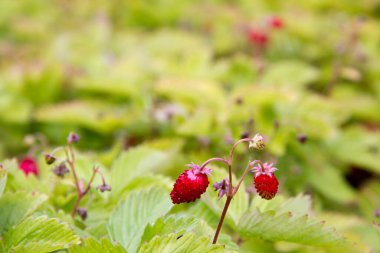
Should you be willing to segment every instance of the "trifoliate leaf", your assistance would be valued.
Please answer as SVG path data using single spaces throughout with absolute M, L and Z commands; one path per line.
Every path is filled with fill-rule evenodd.
M 58 219 L 53 218 L 49 218 L 46 216 L 40 216 L 35 218 L 33 217 L 26 218 L 6 233 L 4 235 L 5 248 L 7 249 L 7 252 L 20 252 L 24 253 L 47 252 L 55 251 L 66 247 L 72 244 L 79 244 L 80 238 L 70 229 L 68 224 L 60 223 Z
M 137 190 L 130 193 L 124 201 L 120 202 L 118 206 L 111 215 L 108 225 L 108 232 L 111 239 L 118 242 L 129 252 L 135 252 L 139 245 L 146 226 L 150 223 L 154 223 L 158 218 L 164 215 L 172 208 L 172 204 L 170 201 L 169 193 L 170 192 L 158 187 L 154 187 L 147 190 Z

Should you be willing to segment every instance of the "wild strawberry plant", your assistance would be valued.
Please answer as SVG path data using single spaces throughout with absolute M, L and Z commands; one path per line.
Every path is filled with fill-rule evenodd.
M 310 198 L 301 195 L 286 200 L 282 197 L 275 197 L 278 191 L 279 182 L 274 174 L 277 169 L 270 163 L 255 159 L 247 162 L 247 167 L 236 180 L 233 162 L 238 145 L 246 144 L 246 151 L 265 149 L 264 138 L 258 134 L 251 138 L 240 139 L 232 146 L 228 159 L 218 157 L 210 158 L 200 165 L 192 163 L 186 166 L 190 168 L 182 172 L 173 186 L 168 178 L 148 173 L 153 169 L 166 164 L 168 156 L 176 150 L 158 150 L 145 145 L 130 150 L 117 157 L 109 171 L 104 175 L 97 166 L 93 167 L 89 178 L 85 179 L 78 173 L 77 156 L 74 145 L 79 140 L 79 135 L 70 132 L 66 147 L 54 149 L 51 153 L 41 154 L 39 174 L 29 174 L 24 171 L 22 166 L 23 160 L 18 167 L 15 161 L 6 161 L 1 167 L 2 187 L 8 184 L 0 199 L 2 247 L 4 251 L 41 252 L 66 249 L 70 252 L 102 251 L 111 252 L 238 252 L 238 244 L 253 238 L 262 238 L 273 241 L 280 240 L 308 245 L 328 247 L 344 247 L 346 242 L 343 237 L 308 215 L 311 207 Z M 55 182 L 50 188 L 36 185 L 33 192 L 17 189 L 21 182 L 50 180 L 53 175 Z M 257 196 L 249 200 L 244 178 L 252 174 L 249 184 L 254 188 Z M 110 191 L 105 197 L 90 190 L 95 182 L 95 176 L 100 173 L 97 189 L 101 192 Z M 106 182 L 107 176 L 114 185 L 118 196 L 113 196 L 114 192 Z M 189 208 L 181 210 L 172 205 L 187 202 Z M 218 161 L 226 166 L 226 171 L 210 164 Z M 50 175 L 42 175 L 43 160 L 45 162 Z M 51 190 L 56 198 L 68 198 L 64 202 L 49 198 Z M 233 237 L 238 236 L 238 242 L 225 232 L 232 230 Z M 118 177 L 121 172 L 129 176 L 125 180 Z M 198 205 L 191 203 L 200 198 Z M 214 189 L 210 189 L 210 182 Z M 272 204 L 268 206 L 265 201 Z

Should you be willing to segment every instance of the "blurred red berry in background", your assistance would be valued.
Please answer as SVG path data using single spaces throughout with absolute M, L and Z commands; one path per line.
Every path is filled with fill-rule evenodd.
M 19 169 L 21 169 L 24 173 L 26 175 L 31 174 L 38 175 L 39 172 L 36 160 L 32 157 L 25 157 L 19 164 Z
M 273 16 L 275 17 L 271 17 L 268 21 L 268 25 L 272 28 L 276 29 L 280 29 L 283 28 L 284 24 L 283 20 L 279 17 Z
M 269 36 L 265 32 L 255 29 L 250 28 L 247 33 L 248 41 L 253 44 L 264 47 L 265 46 L 266 46 L 269 40 Z

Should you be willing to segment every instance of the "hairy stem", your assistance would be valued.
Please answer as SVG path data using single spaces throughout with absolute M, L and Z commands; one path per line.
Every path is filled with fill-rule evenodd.
M 243 182 L 244 178 L 253 166 L 254 163 L 248 163 L 247 167 L 240 178 L 236 186 L 233 191 L 233 195 L 235 195 L 238 190 L 239 189 L 242 182 Z M 254 162 L 256 162 L 255 160 Z
M 229 159 L 231 166 L 232 164 L 233 157 L 235 150 L 239 144 L 244 142 L 248 142 L 252 141 L 252 138 L 243 138 L 245 139 L 241 139 L 236 142 L 233 146 L 230 152 Z
M 92 182 L 93 183 L 96 173 L 99 173 L 99 169 L 94 167 L 92 175 L 87 185 L 87 186 L 83 192 L 79 189 L 78 194 L 78 196 L 71 214 L 72 218 L 74 218 L 76 213 L 79 207 L 79 205 L 83 197 L 87 194 L 91 187 Z
M 216 158 L 211 158 L 207 160 L 201 165 L 200 170 L 202 170 L 210 163 L 215 161 L 219 161 L 224 163 L 229 166 L 230 162 L 229 164 L 229 161 L 223 158 L 215 157 Z
M 219 234 L 220 231 L 229 206 L 232 199 L 232 196 L 227 196 L 227 199 L 222 212 L 221 218 L 220 218 L 218 226 L 213 239 L 213 244 L 216 244 Z
M 72 154 L 73 152 L 72 146 L 70 149 L 70 143 L 69 145 L 69 150 L 65 149 L 66 159 L 67 162 L 73 175 L 74 179 L 75 186 L 77 190 L 78 194 L 79 195 L 80 195 L 80 191 L 79 182 L 76 172 L 75 165 L 75 156 Z
M 233 187 L 232 180 L 232 164 L 234 153 L 237 147 L 240 143 L 246 142 L 250 142 L 253 140 L 250 138 L 246 138 L 238 140 L 231 149 L 229 156 L 229 160 L 228 160 L 221 158 L 212 158 L 208 160 L 202 164 L 201 169 L 202 169 L 209 163 L 213 161 L 221 161 L 228 165 L 229 180 L 229 184 L 228 193 L 226 194 L 227 199 L 222 212 L 217 229 L 216 229 L 213 241 L 213 244 L 216 244 L 222 225 L 231 201 L 234 196 L 238 190 L 244 178 L 249 171 L 251 167 L 253 164 L 249 163 L 246 169 L 243 174 L 240 178 L 236 187 Z

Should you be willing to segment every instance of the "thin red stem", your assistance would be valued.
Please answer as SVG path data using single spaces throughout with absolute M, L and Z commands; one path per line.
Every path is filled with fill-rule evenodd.
M 231 196 L 227 196 L 227 199 L 222 212 L 221 218 L 220 218 L 218 226 L 213 239 L 213 244 L 216 244 L 219 234 L 220 231 L 225 217 L 229 206 L 232 199 L 232 197 Z
M 233 157 L 235 150 L 240 143 L 247 142 L 251 142 L 252 140 L 252 138 L 243 138 L 245 139 L 241 139 L 236 142 L 233 146 L 230 152 L 229 159 L 229 160 L 232 166 L 232 164 Z
M 201 165 L 200 170 L 202 170 L 210 163 L 215 161 L 219 161 L 224 163 L 229 166 L 229 161 L 223 158 L 215 157 L 216 158 L 211 158 L 207 160 Z

